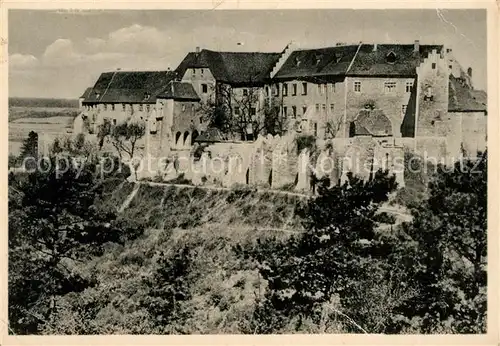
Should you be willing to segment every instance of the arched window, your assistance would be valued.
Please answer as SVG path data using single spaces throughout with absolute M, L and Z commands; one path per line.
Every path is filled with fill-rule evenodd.
M 356 127 L 354 122 L 351 122 L 349 128 L 349 137 L 353 137 L 355 136 L 356 128 Z
M 190 145 L 192 144 L 187 142 L 189 136 L 189 132 L 187 131 L 185 132 L 184 133 L 183 139 L 184 145 Z
M 182 132 L 177 132 L 175 138 L 175 144 L 178 145 L 180 144 L 179 141 L 182 134 L 180 133 Z
M 199 135 L 199 134 L 197 130 L 193 130 L 195 131 L 193 132 L 191 142 L 193 142 L 193 144 L 195 140 Z

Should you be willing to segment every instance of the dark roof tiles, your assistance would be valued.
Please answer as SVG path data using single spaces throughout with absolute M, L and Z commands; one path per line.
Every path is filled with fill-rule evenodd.
M 183 100 L 187 101 L 190 100 L 195 101 L 199 101 L 200 99 L 193 87 L 191 83 L 185 83 L 177 81 L 171 81 L 164 90 L 164 91 L 157 96 L 157 98 L 161 98 L 179 100 Z
M 344 75 L 356 53 L 359 45 L 352 45 L 348 46 L 341 46 L 317 49 L 299 50 L 292 52 L 286 61 L 277 73 L 274 78 L 279 79 L 285 79 L 333 75 Z
M 456 78 L 450 75 L 449 84 L 449 90 L 448 111 L 453 112 L 457 112 L 470 111 L 468 112 L 480 111 L 487 112 L 487 97 L 486 92 L 479 90 L 472 90 L 467 84 L 465 80 L 458 78 Z
M 442 52 L 443 46 L 437 45 L 420 45 L 418 51 L 414 51 L 414 44 L 378 44 L 375 50 L 374 44 L 363 44 L 346 75 L 350 76 L 379 76 L 410 77 L 416 75 L 416 69 L 425 58 L 434 50 L 438 53 Z
M 271 71 L 279 58 L 280 53 L 242 52 L 218 52 L 204 49 L 198 53 L 190 51 L 177 68 L 176 71 L 178 78 L 182 78 L 188 68 L 209 68 L 216 80 L 236 85 L 242 85 L 263 84 L 269 77 Z
M 118 71 L 102 73 L 95 84 L 91 93 L 84 101 L 90 103 L 94 102 L 105 103 L 155 103 L 157 95 L 164 90 L 166 86 L 175 76 L 173 72 L 169 71 Z

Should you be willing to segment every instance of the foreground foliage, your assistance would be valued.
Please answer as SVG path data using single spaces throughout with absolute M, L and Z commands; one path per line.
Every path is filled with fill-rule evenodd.
M 101 182 L 89 173 L 77 178 L 74 172 L 67 175 L 62 184 L 51 175 L 29 177 L 21 181 L 11 178 L 9 187 L 9 323 L 15 333 L 102 334 L 273 333 L 478 333 L 486 331 L 486 216 L 487 156 L 456 163 L 453 169 L 438 166 L 421 203 L 412 205 L 412 222 L 395 224 L 395 218 L 381 212 L 396 187 L 394 177 L 379 171 L 367 183 L 351 176 L 344 185 L 330 187 L 318 183 L 318 197 L 307 202 L 294 197 L 261 193 L 249 188 L 220 191 L 173 187 L 141 186 L 125 213 L 117 216 L 116 207 L 131 193 L 134 185 L 123 181 L 127 174 L 113 172 Z

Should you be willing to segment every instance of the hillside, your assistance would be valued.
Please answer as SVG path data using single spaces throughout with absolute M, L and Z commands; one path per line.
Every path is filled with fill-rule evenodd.
M 284 239 L 301 230 L 300 219 L 296 212 L 304 203 L 298 197 L 255 192 L 250 190 L 232 191 L 210 191 L 199 189 L 142 185 L 128 207 L 121 214 L 123 218 L 146 225 L 147 229 L 142 237 L 124 246 L 110 245 L 105 254 L 87 263 L 73 263 L 73 270 L 82 273 L 84 277 L 95 277 L 100 284 L 85 290 L 76 300 L 73 294 L 62 297 L 58 303 L 64 307 L 50 326 L 46 326 L 46 333 L 113 333 L 252 333 L 252 314 L 256 302 L 265 290 L 265 283 L 250 260 L 243 260 L 234 252 L 237 246 L 245 246 L 273 237 Z M 182 308 L 189 317 L 174 330 L 163 330 L 154 323 L 147 309 L 141 306 L 140 302 L 147 288 L 147 279 L 155 269 L 161 252 L 171 256 L 185 247 L 191 252 L 189 276 L 182 279 L 190 283 L 190 299 L 182 303 Z M 108 182 L 107 193 L 100 207 L 118 208 L 134 189 L 134 184 L 115 181 Z M 82 317 L 89 312 L 93 314 L 91 319 Z M 87 325 L 81 326 L 83 320 Z

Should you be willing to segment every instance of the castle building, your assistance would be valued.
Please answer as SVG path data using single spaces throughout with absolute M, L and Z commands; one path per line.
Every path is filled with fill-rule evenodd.
M 147 122 L 147 134 L 144 147 L 153 156 L 167 155 L 171 151 L 189 151 L 194 142 L 253 141 L 265 131 L 257 125 L 264 122 L 268 105 L 278 105 L 281 116 L 286 120 L 286 132 L 313 135 L 319 140 L 343 140 L 344 154 L 348 156 L 351 148 L 356 146 L 367 147 L 388 162 L 391 155 L 400 155 L 406 147 L 420 154 L 440 158 L 458 157 L 464 150 L 472 154 L 486 147 L 487 97 L 484 91 L 475 90 L 472 84 L 472 68 L 464 70 L 453 56 L 451 49 L 444 46 L 422 44 L 417 40 L 410 44 L 340 44 L 330 47 L 314 49 L 301 49 L 290 43 L 281 53 L 241 52 L 221 52 L 198 48 L 193 52 L 189 52 L 174 71 L 136 72 L 115 71 L 103 73 L 93 87 L 87 89 L 80 99 L 82 112 L 75 121 L 75 132 L 96 133 L 100 124 L 106 121 L 116 124 L 135 116 Z M 207 128 L 215 108 L 220 107 L 233 121 L 230 125 L 240 136 L 228 138 L 226 132 Z

